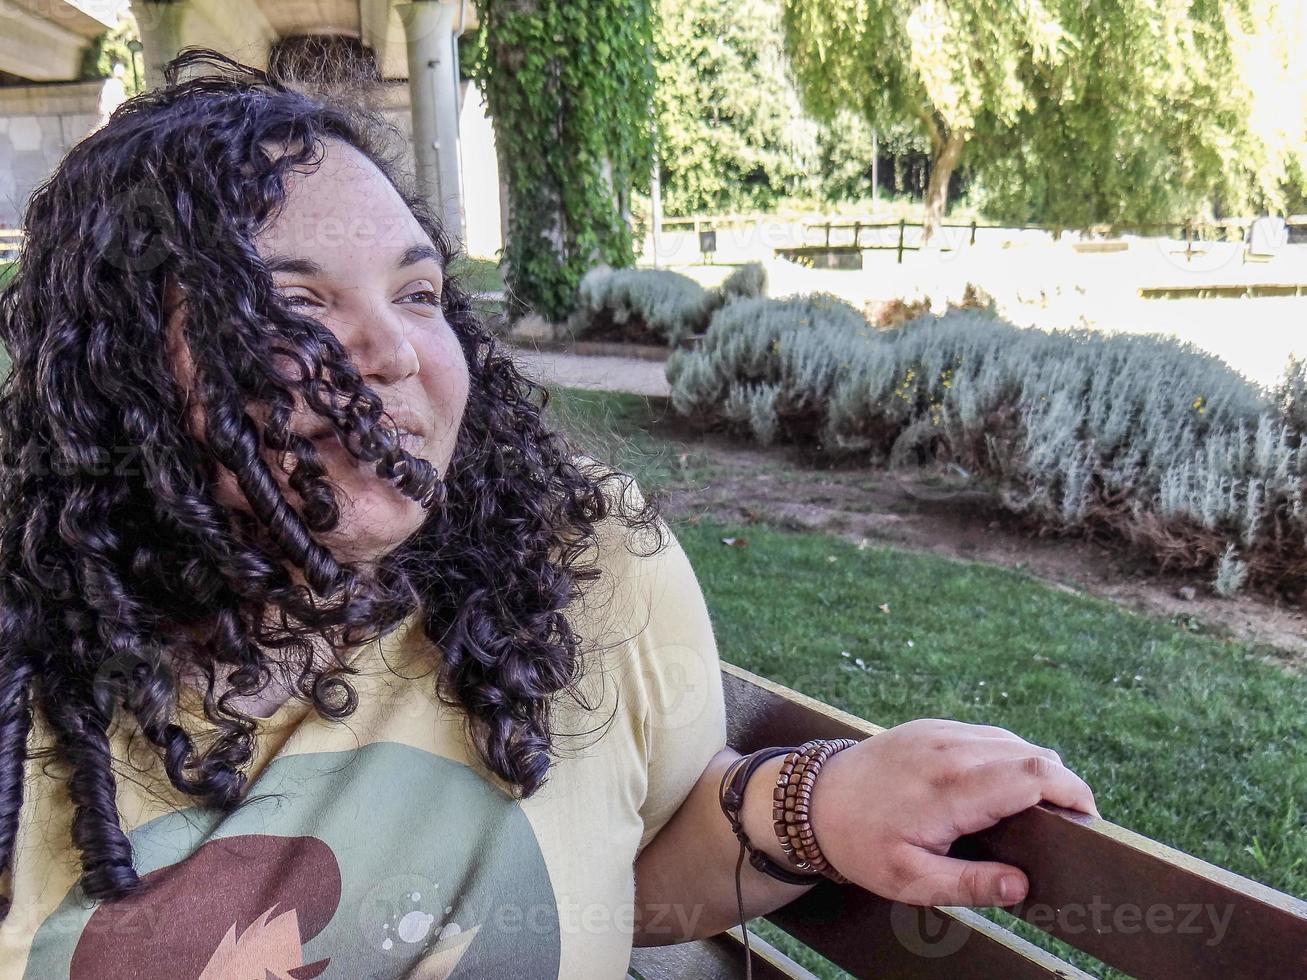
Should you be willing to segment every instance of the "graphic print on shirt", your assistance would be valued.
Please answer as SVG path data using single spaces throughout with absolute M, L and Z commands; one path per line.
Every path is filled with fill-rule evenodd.
M 37 931 L 24 978 L 34 980 L 63 976 L 73 980 L 215 980 L 407 977 L 440 980 L 499 975 L 526 978 L 557 978 L 561 944 L 557 904 L 538 841 L 519 803 L 461 763 L 399 743 L 377 742 L 352 751 L 286 755 L 272 761 L 251 789 L 248 804 L 228 816 L 196 807 L 154 819 L 128 834 L 145 887 L 122 901 L 91 906 L 76 886 Z

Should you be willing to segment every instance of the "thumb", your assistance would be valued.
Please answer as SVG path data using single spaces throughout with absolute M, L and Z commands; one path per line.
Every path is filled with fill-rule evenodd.
M 1003 906 L 1016 904 L 1024 900 L 1029 890 L 1029 883 L 1025 874 L 1016 867 L 996 862 L 966 860 L 923 853 L 916 873 L 897 896 L 898 900 L 914 905 Z

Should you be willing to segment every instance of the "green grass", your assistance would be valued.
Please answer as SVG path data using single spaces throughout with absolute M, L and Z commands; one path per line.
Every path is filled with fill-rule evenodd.
M 706 522 L 673 525 L 706 593 L 723 659 L 886 727 L 925 715 L 1004 726 L 1035 742 L 1052 747 L 1092 785 L 1105 818 L 1293 895 L 1307 896 L 1307 679 L 1271 662 L 1270 651 L 1188 631 L 1123 610 L 1108 601 L 1068 594 L 1023 573 L 886 548 L 860 548 L 827 535 L 786 531 L 761 524 L 731 525 Z M 572 428 L 598 430 L 595 449 L 651 487 L 678 481 L 674 453 L 659 453 L 658 441 L 640 427 L 650 409 L 636 396 L 562 392 L 560 411 Z M 748 547 L 724 547 L 722 537 L 747 537 Z
M 17 262 L 0 261 L 0 289 L 4 288 L 13 276 L 17 269 Z M 10 357 L 4 347 L 0 344 L 0 379 L 7 377 L 9 373 L 11 365 Z
M 451 267 L 451 272 L 460 278 L 465 289 L 472 293 L 498 292 L 504 290 L 504 281 L 497 261 L 492 259 L 474 258 L 465 256 L 458 259 Z

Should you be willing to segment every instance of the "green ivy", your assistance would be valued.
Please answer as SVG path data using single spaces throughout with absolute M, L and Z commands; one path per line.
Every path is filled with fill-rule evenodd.
M 115 28 L 97 36 L 83 51 L 80 73 L 81 80 L 96 80 L 114 77 L 116 67 L 123 66 L 123 81 L 128 97 L 138 94 L 137 80 L 142 69 L 141 58 L 137 62 L 137 71 L 133 72 L 133 56 L 127 42 L 140 39 L 134 20 L 122 16 Z
M 514 314 L 530 310 L 557 321 L 572 310 L 581 276 L 594 265 L 629 266 L 635 261 L 633 237 L 626 212 L 632 190 L 647 190 L 652 164 L 653 35 L 655 18 L 652 0 L 484 0 L 479 4 L 485 43 L 474 71 L 483 88 L 496 131 L 499 157 L 509 194 L 509 232 L 502 256 Z

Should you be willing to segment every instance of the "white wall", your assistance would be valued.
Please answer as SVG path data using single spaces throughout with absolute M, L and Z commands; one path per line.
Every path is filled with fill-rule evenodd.
M 465 247 L 468 254 L 474 257 L 494 258 L 503 245 L 501 229 L 500 178 L 492 124 L 477 85 L 465 83 L 463 87 L 463 101 L 460 123 L 464 201 L 467 228 Z

